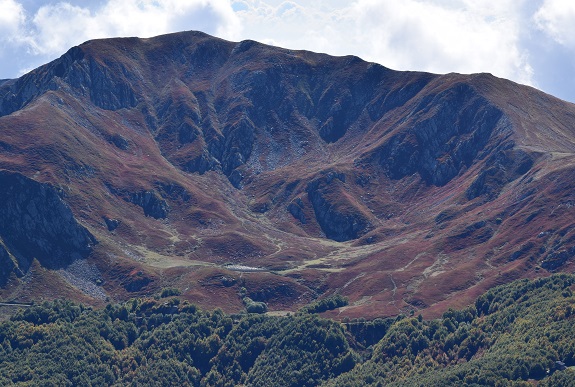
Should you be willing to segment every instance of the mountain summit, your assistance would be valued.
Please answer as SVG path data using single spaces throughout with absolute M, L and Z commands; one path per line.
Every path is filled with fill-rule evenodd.
M 240 293 L 277 309 L 294 309 L 322 295 L 338 293 L 349 297 L 350 305 L 339 310 L 340 316 L 383 316 L 420 310 L 432 316 L 452 306 L 465 304 L 490 287 L 522 277 L 543 276 L 552 271 L 572 269 L 575 252 L 575 106 L 534 89 L 486 74 L 462 75 L 394 71 L 352 56 L 338 57 L 274 47 L 251 41 L 229 42 L 197 32 L 184 32 L 147 39 L 127 38 L 90 41 L 71 49 L 58 59 L 16 79 L 0 83 L 0 286 L 4 301 L 64 297 L 95 303 L 157 292 L 164 287 L 179 287 L 182 296 L 202 305 L 236 311 L 242 308 Z

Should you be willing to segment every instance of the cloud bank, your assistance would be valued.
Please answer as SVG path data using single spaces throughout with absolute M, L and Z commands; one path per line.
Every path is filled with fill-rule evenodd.
M 240 5 L 238 13 L 243 21 L 244 33 L 278 45 L 315 50 L 319 47 L 323 51 L 342 55 L 351 53 L 396 69 L 420 70 L 440 73 L 449 72 L 489 72 L 524 83 L 531 84 L 533 75 L 528 60 L 528 54 L 520 45 L 521 20 L 517 11 L 521 7 L 522 1 L 488 0 L 480 1 L 402 0 L 358 0 L 350 3 L 342 2 L 341 7 L 329 10 L 324 9 L 322 1 L 317 3 L 288 1 L 271 3 L 254 0 L 239 0 L 234 3 Z
M 573 32 L 573 27 L 575 24 L 575 2 L 568 0 L 546 0 L 535 14 L 534 19 L 538 27 L 559 44 L 566 46 L 570 48 L 575 48 L 575 35 Z
M 102 7 L 94 11 L 65 2 L 42 6 L 31 20 L 32 27 L 30 37 L 34 50 L 42 54 L 61 52 L 73 45 L 90 39 L 117 36 L 129 36 L 148 37 L 188 29 L 191 25 L 196 29 L 217 35 L 233 34 L 239 23 L 230 7 L 220 1 L 198 0 L 185 1 L 175 0 L 154 1 L 150 0 L 108 0 Z

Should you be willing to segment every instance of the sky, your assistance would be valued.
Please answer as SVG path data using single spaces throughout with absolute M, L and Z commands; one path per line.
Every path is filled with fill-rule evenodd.
M 71 47 L 91 39 L 124 36 L 148 37 L 185 30 L 198 30 L 231 41 L 250 39 L 291 49 L 303 49 L 335 55 L 354 55 L 396 70 L 413 70 L 437 73 L 472 73 L 485 72 L 537 88 L 570 102 L 575 102 L 575 1 L 569 0 L 271 0 L 89 0 L 79 1 L 35 0 L 0 0 L 0 79 L 15 78 L 62 55 Z

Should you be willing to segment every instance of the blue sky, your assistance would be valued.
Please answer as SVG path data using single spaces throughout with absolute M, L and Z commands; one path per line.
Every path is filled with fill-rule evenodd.
M 82 1 L 31 0 L 0 0 L 0 78 L 15 78 L 36 67 L 57 58 L 71 47 L 90 39 L 120 36 L 148 37 L 183 30 L 200 30 L 231 41 L 250 39 L 293 49 L 305 49 L 337 55 L 352 54 L 397 70 L 417 70 L 438 73 L 458 72 L 463 73 L 489 72 L 497 76 L 533 86 L 568 101 L 575 102 L 575 2 L 568 0 L 318 0 L 89 0 Z

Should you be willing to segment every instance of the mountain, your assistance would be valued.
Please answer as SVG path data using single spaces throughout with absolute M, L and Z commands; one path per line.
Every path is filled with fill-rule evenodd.
M 177 287 L 190 302 L 231 312 L 243 309 L 242 296 L 268 303 L 271 310 L 293 310 L 315 299 L 335 293 L 348 297 L 351 304 L 330 314 L 340 317 L 377 317 L 420 311 L 426 316 L 438 316 L 449 307 L 465 306 L 489 288 L 520 278 L 537 277 L 574 269 L 575 106 L 534 89 L 486 74 L 462 75 L 394 71 L 352 56 L 338 57 L 274 47 L 251 41 L 229 42 L 198 32 L 184 32 L 147 39 L 127 38 L 90 41 L 71 49 L 58 59 L 16 79 L 0 83 L 0 179 L 2 183 L 0 221 L 0 298 L 20 301 L 64 297 L 95 304 L 158 292 L 161 288 Z

